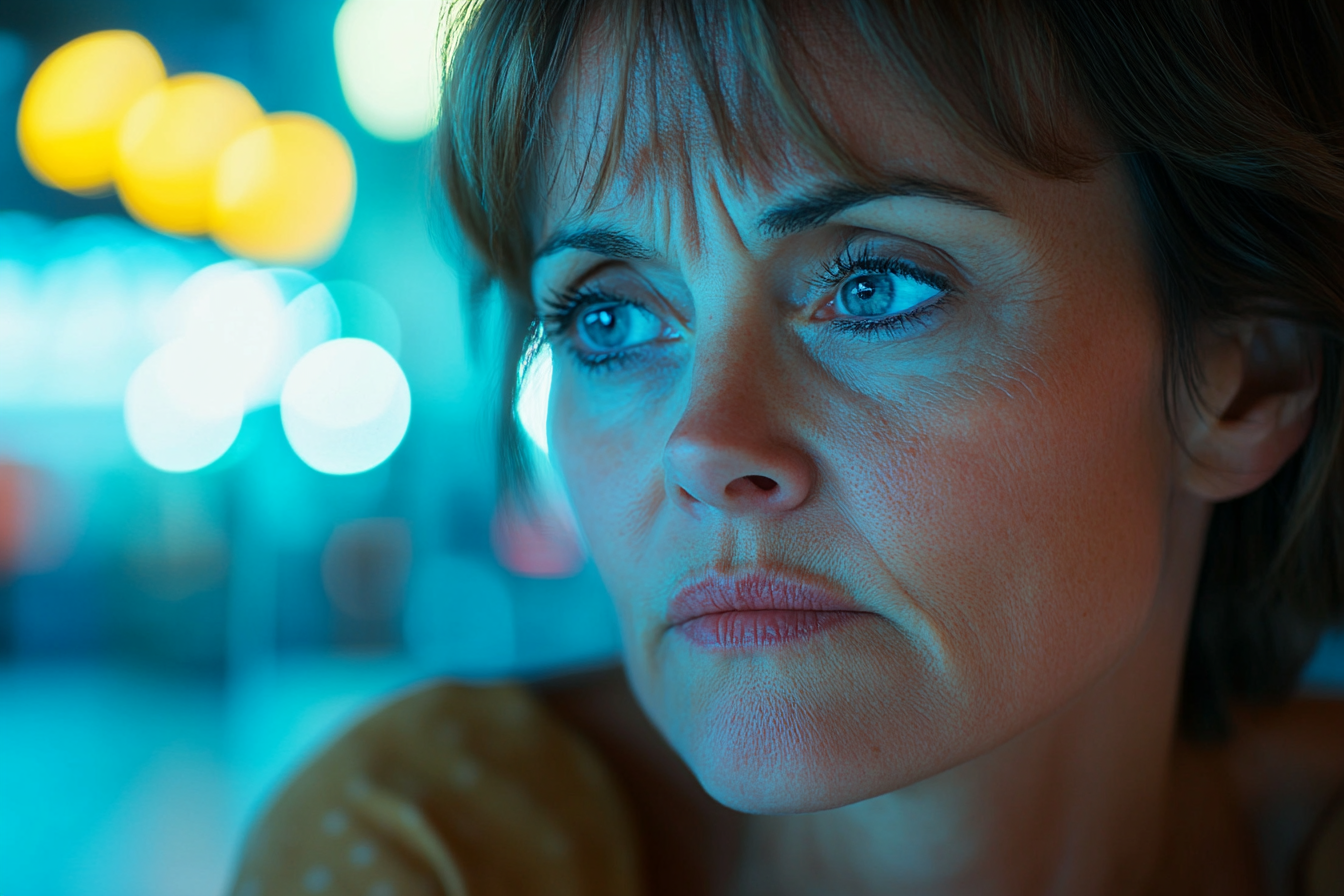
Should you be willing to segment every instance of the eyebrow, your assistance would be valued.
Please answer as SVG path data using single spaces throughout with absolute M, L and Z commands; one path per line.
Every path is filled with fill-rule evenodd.
M 535 258 L 539 259 L 566 249 L 573 249 L 585 251 L 615 259 L 627 259 L 648 258 L 654 255 L 653 251 L 631 236 L 608 228 L 589 228 L 580 230 L 561 230 L 551 237 L 536 251 Z
M 941 182 L 914 178 L 897 178 L 875 186 L 867 186 L 849 182 L 839 182 L 827 184 L 766 211 L 758 218 L 757 229 L 766 237 L 779 238 L 821 226 L 835 216 L 851 208 L 882 198 L 907 196 L 928 198 L 1006 216 L 1000 207 L 989 198 L 973 190 Z M 613 259 L 637 259 L 654 257 L 654 251 L 632 236 L 609 228 L 586 228 L 577 230 L 561 230 L 545 241 L 533 257 L 539 259 L 566 249 L 582 250 Z
M 898 178 L 873 186 L 867 186 L 849 182 L 831 183 L 795 198 L 764 212 L 758 219 L 757 228 L 763 235 L 778 238 L 819 227 L 835 216 L 851 208 L 877 199 L 900 196 L 923 197 L 1006 216 L 1005 212 L 989 198 L 973 190 L 941 182 L 915 178 Z

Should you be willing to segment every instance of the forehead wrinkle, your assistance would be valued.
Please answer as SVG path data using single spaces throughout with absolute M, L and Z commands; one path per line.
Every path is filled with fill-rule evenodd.
M 586 183 L 576 183 L 564 192 L 568 193 L 568 208 L 547 221 L 545 243 L 549 247 L 568 232 L 596 227 L 595 222 L 623 222 L 619 229 L 688 262 L 698 258 L 712 227 L 704 213 L 728 226 L 714 229 L 718 240 L 729 229 L 737 248 L 747 248 L 739 225 L 734 219 L 728 194 L 742 194 L 761 185 L 744 183 L 721 152 L 703 153 L 700 142 L 683 127 L 662 128 L 662 134 L 656 137 L 632 121 L 635 139 L 628 141 L 611 179 L 597 193 L 595 181 L 596 161 L 584 166 L 575 152 L 567 153 L 570 160 L 566 180 L 587 173 Z M 562 192 L 557 188 L 549 194 L 554 201 Z
M 684 58 L 685 52 L 673 43 L 637 58 L 627 84 L 617 85 L 621 73 L 608 39 L 589 29 L 558 88 L 552 113 L 551 149 L 543 154 L 543 164 L 563 173 L 552 181 L 543 198 L 552 207 L 567 205 L 569 211 L 549 217 L 567 219 L 577 207 L 591 213 L 603 206 L 628 206 L 640 191 L 694 182 L 693 170 L 711 160 L 739 190 L 748 179 L 766 182 L 808 153 L 792 139 L 773 107 L 753 97 L 741 73 L 730 63 L 721 74 L 730 113 L 738 130 L 752 134 L 761 151 L 736 161 L 728 157 L 709 111 L 709 101 Z M 619 154 L 607 183 L 598 184 L 602 158 L 613 140 L 618 141 Z M 624 87 L 627 113 L 622 133 L 616 134 L 614 109 Z M 664 233 L 670 233 L 669 221 L 659 221 Z
M 636 111 L 627 119 L 616 164 L 604 183 L 599 183 L 603 157 L 617 135 L 612 132 L 612 117 L 609 113 L 608 79 L 601 79 L 600 83 L 586 85 L 584 90 L 565 90 L 568 125 L 555 127 L 551 150 L 547 155 L 555 164 L 542 160 L 557 172 L 543 199 L 543 228 L 552 231 L 579 226 L 582 219 L 604 212 L 625 212 L 644 195 L 652 199 L 660 181 L 666 180 L 666 138 L 656 133 L 648 111 Z
M 724 192 L 730 192 L 733 185 L 730 178 L 727 185 L 718 172 L 706 166 L 699 177 L 692 176 L 689 193 L 691 197 L 690 206 L 694 215 L 693 227 L 685 227 L 686 231 L 695 235 L 694 249 L 698 260 L 703 245 L 710 242 L 726 250 L 730 248 L 717 241 L 725 235 L 732 239 L 731 254 L 747 254 L 749 250 L 743 237 L 742 232 L 729 207 Z
M 807 181 L 833 172 L 808 153 L 779 122 L 760 111 L 752 116 L 760 138 L 771 146 L 770 152 L 744 160 L 745 165 L 736 165 L 719 142 L 709 116 L 700 106 L 704 99 L 692 90 L 685 97 L 697 103 L 661 103 L 658 108 L 637 109 L 627 120 L 620 158 L 606 184 L 596 184 L 597 159 L 604 149 L 610 117 L 598 114 L 602 95 L 577 100 L 572 106 L 588 105 L 592 122 L 579 123 L 585 116 L 573 114 L 572 121 L 592 135 L 585 150 L 589 164 L 570 168 L 571 176 L 584 178 L 571 192 L 575 203 L 590 211 L 614 212 L 628 220 L 632 208 L 643 205 L 648 209 L 647 221 L 657 235 L 669 241 L 675 230 L 686 240 L 684 244 L 698 253 L 706 228 L 694 213 L 698 204 L 718 208 L 725 219 L 733 219 L 725 195 L 769 194 L 780 184 Z M 735 224 L 736 241 L 745 247 L 741 228 Z M 678 204 L 676 196 L 690 196 L 691 202 Z M 572 147 L 578 139 L 572 132 L 566 142 Z M 679 207 L 683 221 L 674 222 Z

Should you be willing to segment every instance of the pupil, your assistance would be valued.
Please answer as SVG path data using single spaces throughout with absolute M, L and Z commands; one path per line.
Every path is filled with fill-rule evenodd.
M 612 349 L 621 347 L 627 338 L 630 326 L 628 313 L 624 309 L 608 307 L 594 310 L 583 316 L 584 335 L 591 344 L 598 348 Z

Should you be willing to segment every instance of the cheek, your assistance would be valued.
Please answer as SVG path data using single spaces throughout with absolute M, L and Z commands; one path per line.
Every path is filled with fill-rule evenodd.
M 919 613 L 951 692 L 972 712 L 1021 716 L 1043 712 L 1072 696 L 1114 664 L 1145 623 L 1160 579 L 1167 496 L 1165 439 L 1156 338 L 1140 320 L 1128 331 L 1112 331 L 1106 346 L 1086 346 L 1075 340 L 1013 376 L 971 385 L 976 400 L 901 410 L 881 420 L 845 428 L 845 454 L 876 459 L 863 475 L 838 477 L 838 502 L 850 508 L 863 545 L 896 580 L 896 591 Z M 873 434 L 903 432 L 900 443 Z
M 575 372 L 556 376 L 549 413 L 551 450 L 569 490 L 576 517 L 588 541 L 596 564 L 617 600 L 623 616 L 626 610 L 618 596 L 625 591 L 615 585 L 651 561 L 649 532 L 663 500 L 664 488 L 660 458 L 672 425 L 659 420 L 658 401 L 629 402 L 639 413 L 629 407 L 596 408 L 586 391 L 592 387 L 575 382 Z

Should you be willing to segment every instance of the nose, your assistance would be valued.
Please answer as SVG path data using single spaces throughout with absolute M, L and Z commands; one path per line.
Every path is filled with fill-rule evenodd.
M 686 409 L 665 446 L 663 460 L 669 499 L 692 513 L 707 506 L 731 515 L 773 514 L 790 510 L 804 503 L 814 486 L 815 466 L 808 454 L 780 431 L 781 420 L 749 388 L 718 390 L 701 388 Z

